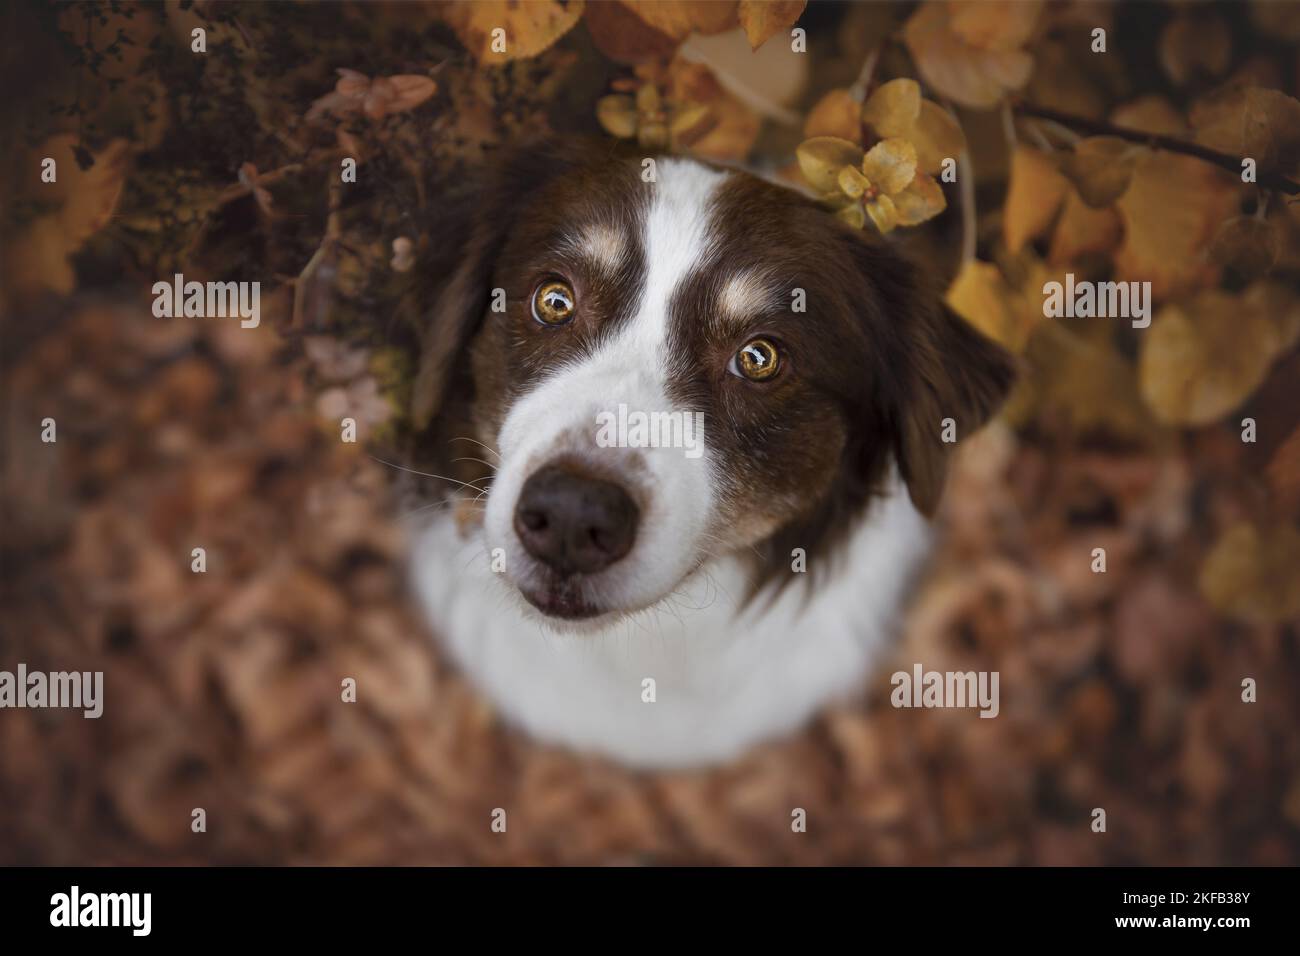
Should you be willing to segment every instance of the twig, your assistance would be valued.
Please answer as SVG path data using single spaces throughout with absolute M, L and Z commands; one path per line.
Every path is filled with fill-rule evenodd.
M 1234 156 L 1194 143 L 1161 134 L 1153 134 L 1125 128 L 1103 121 L 1073 115 L 1023 101 L 1014 101 L 1012 107 L 1017 115 L 1042 119 L 1091 134 L 1112 136 L 1158 149 L 1194 157 L 1240 175 L 1243 157 Z M 1257 176 L 1258 185 L 1294 195 L 1300 194 L 1300 184 L 1274 172 L 1259 169 Z
M 877 44 L 868 54 L 865 60 L 857 78 L 849 90 L 851 96 L 859 103 L 864 102 L 877 64 L 882 51 L 882 44 Z

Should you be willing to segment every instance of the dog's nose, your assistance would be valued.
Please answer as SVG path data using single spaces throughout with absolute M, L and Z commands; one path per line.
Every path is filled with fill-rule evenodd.
M 548 465 L 533 473 L 526 481 L 519 496 L 514 517 L 515 530 L 528 552 L 560 574 L 594 573 L 621 559 L 631 549 L 636 533 L 639 516 L 638 508 L 622 487 L 615 483 L 585 476 L 555 465 Z

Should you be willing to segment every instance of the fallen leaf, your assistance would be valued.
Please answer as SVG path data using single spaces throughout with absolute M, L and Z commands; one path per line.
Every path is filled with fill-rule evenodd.
M 1138 158 L 1129 188 L 1116 203 L 1126 228 L 1123 242 L 1115 257 L 1116 278 L 1126 281 L 1151 281 L 1153 297 L 1161 300 L 1212 282 L 1217 270 L 1203 255 L 1204 246 L 1235 203 L 1235 197 L 1221 170 L 1196 158 L 1155 151 Z
M 1024 86 L 1033 70 L 1033 58 L 1020 47 L 1035 27 L 1041 8 L 1038 2 L 952 3 L 926 0 L 904 26 L 904 40 L 925 81 L 942 94 L 963 105 L 986 109 L 997 105 L 1006 93 Z
M 1089 206 L 1095 209 L 1111 205 L 1128 189 L 1135 164 L 1142 151 L 1141 147 L 1117 137 L 1100 136 L 1084 139 L 1077 143 L 1072 152 L 1063 154 L 1060 159 L 1061 171 L 1075 187 L 1081 199 Z
M 1018 146 L 1012 156 L 1008 191 L 1002 215 L 1003 237 L 1010 252 L 1016 254 L 1031 240 L 1044 233 L 1055 217 L 1070 188 L 1069 183 L 1049 157 L 1041 151 L 1025 146 Z
M 1159 420 L 1172 424 L 1195 426 L 1213 423 L 1243 403 L 1264 379 L 1272 363 L 1286 344 L 1287 331 L 1277 318 L 1269 314 L 1262 301 L 1211 288 L 1184 302 L 1167 305 L 1157 313 L 1142 340 L 1139 368 L 1143 398 Z
M 1074 190 L 1069 190 L 1063 209 L 1054 229 L 1047 261 L 1053 265 L 1063 265 L 1090 254 L 1110 254 L 1116 249 L 1122 239 L 1123 227 L 1118 211 L 1111 207 L 1095 209 L 1087 205 Z
M 1290 172 L 1300 163 L 1300 102 L 1280 91 L 1252 86 L 1229 86 L 1213 93 L 1199 101 L 1192 108 L 1190 118 L 1197 142 L 1237 157 L 1254 159 L 1260 169 Z
M 738 19 L 752 48 L 756 50 L 769 39 L 779 33 L 787 33 L 801 15 L 807 4 L 807 0 L 740 0 L 737 11 Z
M 676 40 L 681 40 L 693 32 L 708 34 L 719 33 L 737 24 L 737 3 L 732 0 L 649 0 L 619 0 L 622 4 L 656 30 Z
M 1253 281 L 1268 273 L 1276 263 L 1281 249 L 1281 238 L 1279 228 L 1275 222 L 1254 216 L 1240 216 L 1226 220 L 1216 232 L 1209 246 L 1209 255 L 1211 259 L 1248 281 Z
M 1300 615 L 1300 589 L 1295 585 L 1300 579 L 1300 531 L 1285 522 L 1263 530 L 1244 521 L 1226 529 L 1202 564 L 1199 580 L 1200 590 L 1212 605 L 1234 618 L 1257 624 L 1271 624 Z
M 479 62 L 498 63 L 537 56 L 551 46 L 577 24 L 584 11 L 584 0 L 531 0 L 525 3 L 508 0 L 459 0 L 447 8 L 445 17 L 461 42 Z M 504 52 L 493 51 L 494 37 L 493 30 L 504 30 Z

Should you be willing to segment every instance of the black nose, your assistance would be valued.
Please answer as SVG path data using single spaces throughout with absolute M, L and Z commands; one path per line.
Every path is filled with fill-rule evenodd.
M 638 508 L 621 486 L 610 482 L 581 475 L 559 466 L 549 465 L 538 470 L 527 479 L 520 493 L 514 517 L 515 530 L 528 552 L 560 574 L 595 573 L 627 555 L 635 538 L 639 515 Z

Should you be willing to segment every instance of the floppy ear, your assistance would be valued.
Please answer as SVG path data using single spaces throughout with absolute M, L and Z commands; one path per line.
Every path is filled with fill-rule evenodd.
M 488 309 L 495 269 L 518 211 L 528 192 L 561 172 L 569 163 L 572 156 L 561 148 L 549 143 L 528 149 L 509 149 L 489 159 L 460 195 L 443 198 L 437 221 L 432 228 L 431 254 L 417 267 L 423 270 L 422 283 L 435 289 L 432 308 L 422 335 L 419 366 L 413 387 L 411 413 L 414 426 L 420 431 L 432 422 L 442 409 L 453 379 L 465 366 L 465 354 Z
M 914 505 L 927 517 L 934 514 L 943 488 L 949 454 L 956 444 L 944 438 L 963 440 L 979 429 L 1002 404 L 1015 378 L 1013 358 L 999 345 L 981 334 L 933 293 L 927 292 L 928 301 L 913 312 L 903 339 L 905 372 L 897 427 L 896 448 L 898 464 Z

